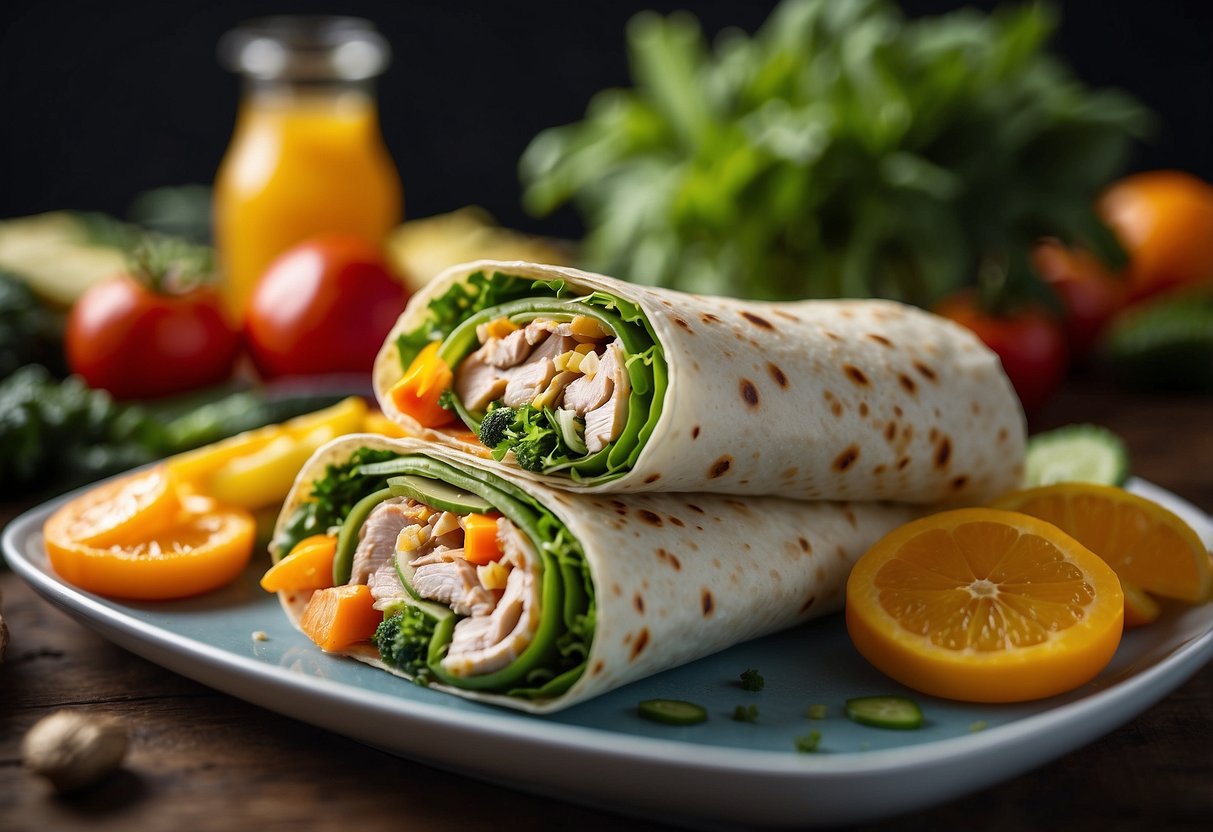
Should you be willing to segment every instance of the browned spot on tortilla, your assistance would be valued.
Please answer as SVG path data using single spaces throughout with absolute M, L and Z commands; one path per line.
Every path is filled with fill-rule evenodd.
M 842 337 L 831 331 L 826 330 L 822 333 L 828 338 L 835 341 L 841 341 Z
M 645 605 L 643 597 L 638 591 L 634 596 L 633 602 L 634 606 L 638 613 L 643 614 L 645 610 Z
M 693 551 L 699 551 L 700 549 L 699 545 L 692 540 L 682 540 L 683 545 Z
M 899 375 L 899 383 L 909 394 L 916 394 L 917 384 L 907 375 L 903 373 Z
M 972 413 L 975 415 L 979 415 L 981 412 L 981 406 L 979 402 L 973 401 L 970 408 Z
M 913 366 L 922 376 L 932 382 L 937 382 L 937 373 L 930 367 L 920 362 L 914 362 Z
M 629 659 L 630 661 L 634 661 L 645 648 L 649 640 L 649 633 L 647 628 L 642 628 L 636 638 L 635 642 L 632 646 Z
M 904 414 L 903 409 L 898 405 L 894 405 L 893 410 L 894 414 L 897 418 L 901 418 Z
M 617 500 L 612 500 L 611 503 L 617 510 L 622 509 L 626 512 L 627 506 L 624 502 Z
M 896 438 L 897 432 L 897 425 L 895 421 L 890 421 L 885 428 L 884 435 L 887 441 L 892 442 Z
M 873 470 L 873 475 L 878 476 L 882 475 L 886 471 L 886 466 L 883 464 L 878 464 Z
M 784 388 L 788 387 L 788 380 L 785 374 L 778 366 L 773 363 L 768 362 L 767 368 L 772 378 L 779 387 Z
M 694 512 L 702 514 L 705 513 L 703 509 L 695 504 L 687 503 L 687 507 Z
M 736 355 L 732 351 L 728 350 L 722 350 L 721 353 L 725 358 L 730 360 Z
M 676 324 L 685 330 L 689 332 L 693 333 L 693 330 L 687 321 L 679 317 L 675 317 L 674 320 Z
M 651 484 L 659 480 L 661 476 L 658 472 L 645 478 L 644 483 Z
M 968 484 L 968 476 L 962 475 L 955 478 L 951 481 L 951 486 L 953 489 L 958 491 L 963 489 Z
M 799 537 L 797 541 L 801 549 L 804 553 L 809 554 L 812 552 L 812 548 L 811 544 L 807 539 L 803 537 Z
M 735 508 L 742 513 L 749 513 L 749 508 L 745 503 L 739 500 L 729 498 L 725 502 Z
M 758 315 L 744 310 L 741 315 L 754 324 L 759 327 L 772 330 L 776 328 L 772 323 Z
M 623 593 L 621 586 L 617 583 L 612 583 L 611 590 L 614 595 L 618 597 L 621 597 Z
M 602 659 L 596 661 L 590 671 L 591 675 L 600 675 L 606 667 Z
M 840 401 L 834 399 L 831 403 L 831 412 L 836 417 L 841 417 L 844 410 L 843 406 Z
M 798 467 L 791 467 L 783 471 L 782 475 L 781 475 L 783 479 L 792 479 L 799 475 L 799 471 Z
M 868 334 L 866 337 L 888 348 L 893 348 L 893 343 L 887 338 L 878 334 Z
M 858 409 L 860 416 L 866 418 L 869 413 L 869 405 L 865 402 L 861 402 Z
M 803 614 L 807 613 L 814 604 L 816 599 L 814 595 L 810 595 L 806 600 L 800 609 L 798 614 Z
M 836 457 L 833 463 L 833 469 L 840 472 L 848 470 L 854 462 L 859 458 L 860 450 L 857 445 L 852 444 Z
M 662 298 L 661 303 L 668 308 L 673 308 L 673 306 L 672 302 L 667 299 L 663 299 Z
M 903 438 L 907 441 L 911 440 L 914 434 L 914 429 L 912 425 L 908 424 L 902 429 L 902 434 Z
M 669 519 L 672 524 L 678 527 L 684 527 L 684 522 L 679 518 L 674 516 L 670 516 Z
M 826 575 L 824 566 L 819 565 L 815 571 L 815 576 L 818 583 L 823 583 Z
M 783 310 L 776 310 L 774 313 L 775 315 L 791 321 L 798 322 L 800 319 L 795 315 L 791 313 L 787 312 Z
M 676 571 L 680 571 L 681 567 L 680 561 L 678 557 L 672 553 L 668 553 L 668 561 L 672 568 Z
M 708 617 L 712 615 L 714 610 L 714 597 L 709 589 L 703 588 L 701 591 L 701 604 L 704 617 Z
M 648 509 L 640 509 L 639 514 L 641 519 L 646 522 L 657 527 L 661 527 L 663 525 L 663 521 L 660 515 Z
M 843 509 L 844 518 L 848 521 L 848 523 L 854 527 L 857 527 L 857 519 L 853 510 L 848 506 L 844 506 Z
M 866 375 L 861 369 L 850 364 L 844 364 L 842 368 L 849 378 L 856 384 L 860 386 L 867 386 L 869 381 Z
M 700 319 L 705 323 L 719 323 L 721 319 L 717 316 L 711 313 L 705 312 L 700 314 Z
M 1009 437 L 1008 430 L 1004 427 L 999 430 L 997 437 L 997 441 L 1000 443 L 1005 443 Z
M 656 550 L 656 555 L 659 560 L 670 565 L 676 571 L 681 570 L 681 565 L 680 561 L 675 555 L 664 548 L 660 547 Z
M 902 470 L 911 462 L 910 457 L 906 456 L 898 460 L 897 465 L 897 470 Z
M 951 443 L 949 438 L 945 436 L 939 444 L 936 451 L 935 458 L 935 463 L 936 467 L 941 468 L 946 467 L 950 459 L 952 448 Z
M 935 443 L 938 439 L 940 434 L 936 427 L 932 427 L 929 432 L 928 439 L 931 443 Z
M 740 392 L 743 399 L 749 407 L 756 408 L 759 404 L 759 395 L 756 386 L 749 379 L 742 379 L 740 383 Z
M 708 477 L 713 479 L 718 478 L 727 473 L 731 466 L 733 458 L 729 455 L 722 455 L 712 466 L 708 472 Z
M 775 582 L 777 583 L 782 581 L 782 576 L 780 572 L 773 568 L 768 571 L 769 577 Z

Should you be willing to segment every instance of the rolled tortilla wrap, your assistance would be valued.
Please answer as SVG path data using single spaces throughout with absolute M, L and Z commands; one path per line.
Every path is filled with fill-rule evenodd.
M 496 444 L 493 458 L 569 489 L 592 492 L 670 491 L 776 495 L 796 499 L 892 500 L 925 503 L 982 501 L 1016 486 L 1021 478 L 1026 425 L 1020 404 L 995 355 L 964 327 L 912 307 L 886 301 L 818 301 L 767 303 L 691 295 L 631 284 L 573 269 L 524 263 L 482 261 L 449 269 L 413 297 L 377 357 L 373 378 L 381 409 L 410 433 L 482 456 L 491 454 L 479 437 Z M 605 331 L 591 346 L 598 371 L 615 355 L 613 434 L 600 450 L 592 441 L 607 420 L 591 393 L 567 364 L 550 359 L 587 340 L 575 328 Z M 421 412 L 407 394 L 420 376 L 450 392 L 443 401 L 449 411 Z M 500 400 L 514 420 L 507 435 L 485 427 Z M 532 345 L 534 327 L 565 328 Z M 546 361 L 550 365 L 534 384 L 530 370 Z M 518 402 L 542 389 L 529 407 Z
M 378 505 L 391 498 L 381 490 L 394 474 L 406 471 L 418 481 L 436 477 L 470 501 L 483 500 L 521 531 L 525 552 L 540 563 L 537 589 L 514 619 L 510 640 L 528 628 L 533 636 L 509 647 L 517 661 L 472 667 L 469 650 L 453 646 L 468 633 L 483 632 L 497 610 L 458 615 L 423 630 L 424 645 L 413 644 L 411 665 L 392 652 L 399 642 L 365 642 L 343 652 L 361 661 L 463 697 L 536 713 L 555 711 L 646 676 L 840 608 L 849 567 L 877 538 L 912 517 L 913 509 L 905 505 L 790 501 L 774 497 L 739 500 L 720 495 L 688 494 L 586 495 L 560 491 L 473 457 L 416 440 L 356 435 L 337 439 L 320 449 L 302 469 L 277 525 L 273 550 L 277 559 L 297 541 L 343 521 L 369 493 Z M 440 560 L 444 554 L 417 550 L 415 533 L 404 530 L 396 540 L 396 575 L 407 574 L 415 591 L 422 589 L 421 567 L 408 567 L 408 561 Z M 386 622 L 398 614 L 412 627 L 439 602 L 396 590 L 382 606 Z M 339 545 L 336 570 L 342 581 L 369 582 L 378 598 L 386 582 L 358 575 L 366 572 L 365 548 L 343 564 Z M 282 592 L 282 604 L 297 626 L 311 592 Z M 369 519 L 357 520 L 359 546 L 376 534 Z M 415 511 L 419 501 L 410 499 L 382 511 Z M 381 627 L 381 635 L 400 635 L 402 618 Z M 513 562 L 499 605 L 511 597 L 509 582 L 520 565 Z M 471 551 L 471 541 L 447 538 L 450 543 L 464 546 L 451 560 Z M 450 522 L 440 514 L 430 523 L 434 532 Z M 340 506 L 324 503 L 341 489 Z M 508 560 L 513 544 L 503 545 Z

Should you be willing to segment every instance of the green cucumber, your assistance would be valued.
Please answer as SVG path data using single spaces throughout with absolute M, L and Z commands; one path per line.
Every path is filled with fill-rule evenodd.
M 1146 302 L 1132 307 L 1114 319 L 1101 339 L 1099 358 L 1116 381 L 1133 390 L 1158 391 L 1213 392 L 1213 294 L 1198 293 Z
M 857 723 L 873 727 L 901 730 L 910 730 L 920 728 L 923 723 L 923 715 L 917 703 L 910 699 L 898 696 L 885 695 L 853 698 L 846 701 L 845 712 L 848 718 Z
M 393 560 L 396 571 L 407 593 L 407 597 L 400 600 L 404 603 L 419 609 L 440 623 L 455 613 L 448 607 L 422 598 L 413 587 L 412 582 L 416 569 L 396 555 Z
M 1035 435 L 1028 439 L 1025 457 L 1025 487 L 1036 487 L 1055 483 L 1076 481 L 1121 486 L 1127 481 L 1130 471 L 1128 451 L 1124 441 L 1111 431 L 1093 424 L 1075 424 Z
M 350 580 L 353 557 L 359 538 L 359 532 L 372 510 L 383 501 L 396 495 L 389 489 L 381 489 L 363 498 L 356 503 L 341 525 L 333 560 L 333 578 L 335 586 L 342 586 Z
M 484 514 L 493 510 L 493 506 L 483 497 L 463 491 L 444 482 L 415 475 L 391 476 L 387 481 L 393 495 L 408 497 L 432 508 L 463 514 Z
M 694 703 L 682 700 L 660 699 L 642 700 L 638 706 L 638 713 L 640 717 L 652 721 L 670 725 L 687 726 L 701 723 L 707 720 L 708 715 L 706 709 Z

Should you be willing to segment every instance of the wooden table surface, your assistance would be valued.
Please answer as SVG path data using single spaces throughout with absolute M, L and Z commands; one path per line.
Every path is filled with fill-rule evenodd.
M 554 830 L 657 829 L 666 827 L 474 781 L 393 756 L 237 700 L 165 670 L 110 644 L 39 599 L 14 573 L 0 572 L 4 616 L 12 633 L 7 658 L 0 671 L 0 830 L 218 830 L 294 828 L 320 830 L 510 828 Z M 1205 830 L 1213 828 L 1213 662 L 1153 708 L 1098 741 L 1017 778 L 936 808 L 861 828 L 874 830 L 963 829 L 1006 830 Z M 1213 399 L 1194 397 L 1133 397 L 1089 383 L 1077 385 L 1049 405 L 1033 423 L 1036 430 L 1076 421 L 1096 421 L 1122 434 L 1130 446 L 1136 473 L 1213 512 Z M 123 769 L 95 789 L 72 797 L 55 797 L 45 783 L 20 767 L 20 737 L 37 719 L 63 706 L 116 715 L 128 723 L 133 741 Z

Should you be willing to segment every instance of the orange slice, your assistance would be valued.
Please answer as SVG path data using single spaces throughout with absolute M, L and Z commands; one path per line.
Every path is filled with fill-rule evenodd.
M 932 515 L 904 526 L 883 538 L 858 561 L 847 581 L 846 622 L 855 646 L 874 666 L 903 684 L 929 694 L 968 701 L 1007 702 L 1043 698 L 1073 689 L 1092 679 L 1109 662 L 1121 639 L 1124 609 L 1123 595 L 1116 574 L 1097 556 L 1056 527 L 1026 515 L 990 509 L 963 509 Z
M 47 534 L 44 541 L 54 570 L 67 581 L 85 590 L 112 597 L 143 600 L 158 600 L 186 597 L 215 589 L 229 582 L 241 573 L 251 557 L 255 534 L 253 515 L 243 509 L 221 506 L 206 498 L 192 497 L 187 507 L 161 527 L 140 532 L 137 541 L 101 546 Z
M 91 489 L 58 509 L 44 525 L 44 534 L 49 542 L 69 542 L 98 547 L 105 547 L 134 541 L 147 534 L 170 524 L 181 507 L 174 479 L 166 467 L 159 465 L 146 470 L 113 480 Z
M 1105 560 L 1125 583 L 1147 593 L 1189 602 L 1199 602 L 1209 598 L 1213 582 L 1209 553 L 1196 533 L 1178 516 L 1154 502 L 1122 489 L 1111 486 L 1072 482 L 1018 491 L 999 499 L 995 507 L 1032 515 L 1059 527 Z
M 1161 616 L 1162 609 L 1159 603 L 1152 597 L 1139 588 L 1122 580 L 1121 584 L 1125 599 L 1125 629 L 1147 625 Z

